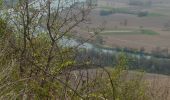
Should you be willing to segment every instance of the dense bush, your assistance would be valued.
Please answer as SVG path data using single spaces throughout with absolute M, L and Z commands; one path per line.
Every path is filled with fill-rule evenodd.
M 102 10 L 100 12 L 100 16 L 106 16 L 117 13 L 127 14 L 138 15 L 136 16 L 141 17 L 148 16 L 149 12 L 147 11 L 133 11 L 128 9 L 122 8 L 112 8 L 114 9 Z
M 148 15 L 148 12 L 146 11 L 142 11 L 138 13 L 138 15 L 139 17 L 143 17 Z
M 141 6 L 150 7 L 152 5 L 152 1 L 148 0 L 149 1 L 136 0 L 130 0 L 129 3 L 129 5 L 137 6 Z
M 0 37 L 7 31 L 6 28 L 7 26 L 5 21 L 1 19 L 0 20 Z
M 142 48 L 140 51 L 127 48 L 121 49 L 122 48 L 119 48 L 115 49 L 109 49 L 114 51 L 117 50 L 117 52 L 118 53 L 114 54 L 107 52 L 103 52 L 103 51 L 99 49 L 100 50 L 93 49 L 95 50 L 87 50 L 85 51 L 80 53 L 77 59 L 79 62 L 81 58 L 82 62 L 87 56 L 94 64 L 104 66 L 115 66 L 118 59 L 118 54 L 122 51 L 124 52 L 128 59 L 128 63 L 129 69 L 134 70 L 143 70 L 150 73 L 156 73 L 170 75 L 170 69 L 169 64 L 170 66 L 170 60 L 169 58 L 164 56 L 165 55 L 167 56 L 168 54 L 164 51 L 166 50 L 158 51 L 153 51 L 153 53 L 151 54 L 146 53 Z M 145 57 L 147 56 L 150 56 L 150 58 Z M 135 55 L 137 56 L 132 56 Z
M 112 14 L 113 12 L 110 10 L 101 10 L 100 13 L 101 16 L 107 16 Z

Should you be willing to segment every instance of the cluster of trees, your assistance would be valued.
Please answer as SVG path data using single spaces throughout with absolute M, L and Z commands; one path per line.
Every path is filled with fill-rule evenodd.
M 170 70 L 169 72 L 170 68 L 170 62 L 169 64 L 170 60 L 168 59 L 160 59 L 152 57 L 153 58 L 149 59 L 142 57 L 144 58 L 133 58 L 135 59 L 131 61 L 131 67 L 130 69 L 138 70 L 140 69 L 150 73 L 154 73 L 161 74 L 170 75 Z
M 127 66 L 128 65 L 130 67 L 127 67 L 131 70 L 141 70 L 151 73 L 156 73 L 161 74 L 170 75 L 170 59 L 155 57 L 154 56 L 154 55 L 149 57 L 148 59 L 147 55 L 146 57 L 143 50 L 141 50 L 141 54 L 137 56 L 132 56 L 134 55 L 128 54 L 131 52 L 123 51 L 122 52 L 122 53 L 126 55 L 128 62 Z M 97 50 L 85 50 L 78 59 L 82 58 L 83 55 L 86 55 L 90 61 L 91 61 L 97 65 L 108 66 L 112 66 L 113 68 L 116 64 L 118 60 L 119 56 L 120 55 L 108 52 L 104 52 L 99 50 L 95 51 Z M 138 53 L 132 53 L 135 54 L 140 54 Z M 121 54 L 121 52 L 119 53 Z
M 168 21 L 164 24 L 163 29 L 163 30 L 168 31 L 170 31 L 170 21 Z
M 137 0 L 129 0 L 129 5 L 138 6 L 150 7 L 152 5 L 152 1 L 150 0 L 143 0 L 145 1 Z
M 101 16 L 107 16 L 112 14 L 114 13 L 110 10 L 101 10 L 100 13 Z
M 117 47 L 111 50 L 122 51 L 128 53 L 130 53 L 143 56 L 151 56 L 156 58 L 169 59 L 170 59 L 169 49 L 167 48 L 163 48 L 163 49 L 159 47 L 157 47 L 150 52 L 151 53 L 146 52 L 144 47 L 142 47 L 139 49 L 129 48 L 127 47 L 123 48 Z
M 152 50 L 151 54 L 156 57 L 168 58 L 169 59 L 170 58 L 169 49 L 167 48 L 161 49 L 163 48 L 158 47 L 156 48 L 153 50 Z
M 138 17 L 143 17 L 148 16 L 149 12 L 148 14 L 148 11 L 141 11 L 138 13 Z
M 148 16 L 149 12 L 147 11 L 140 11 L 136 10 L 136 11 L 128 9 L 120 8 L 112 8 L 114 9 L 102 10 L 100 12 L 101 17 L 102 16 L 106 16 L 117 13 L 129 14 L 136 15 L 139 17 L 143 17 Z

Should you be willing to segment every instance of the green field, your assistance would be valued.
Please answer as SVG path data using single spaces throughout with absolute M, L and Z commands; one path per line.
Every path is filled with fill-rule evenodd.
M 100 33 L 102 35 L 134 35 L 136 34 L 143 35 L 141 34 L 146 35 L 156 35 L 160 34 L 152 30 L 147 29 L 135 30 L 125 30 L 121 29 L 123 30 L 106 30 Z
M 141 32 L 141 34 L 152 35 L 157 35 L 160 34 L 152 30 L 147 29 L 143 29 Z

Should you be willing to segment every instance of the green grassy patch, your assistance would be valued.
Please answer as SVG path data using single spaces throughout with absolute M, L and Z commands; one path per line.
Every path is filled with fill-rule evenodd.
M 146 29 L 142 29 L 140 30 L 107 30 L 100 33 L 102 35 L 138 35 L 142 34 L 147 35 L 156 35 L 160 34 L 152 30 Z
M 116 31 L 115 32 L 111 31 L 113 32 L 107 32 L 105 31 L 100 33 L 103 35 L 121 35 L 134 34 L 139 34 L 137 32 L 131 31 L 127 32 L 129 31 L 125 32 L 121 31 L 120 32 Z
M 165 16 L 165 15 L 158 13 L 154 13 L 150 12 L 148 15 L 148 16 L 145 17 L 154 17 Z
M 141 32 L 141 34 L 152 35 L 157 35 L 160 34 L 152 30 L 146 29 L 142 29 Z

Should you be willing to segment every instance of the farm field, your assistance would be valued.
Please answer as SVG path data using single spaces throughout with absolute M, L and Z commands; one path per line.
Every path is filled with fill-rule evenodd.
M 91 20 L 92 22 L 91 27 L 102 25 L 104 22 L 104 29 L 99 35 L 103 37 L 104 45 L 106 45 L 112 47 L 122 47 L 122 48 L 126 47 L 130 48 L 139 49 L 144 47 L 147 52 L 151 52 L 155 48 L 159 47 L 162 49 L 170 49 L 170 31 L 166 30 L 165 28 L 169 29 L 170 17 L 170 5 L 170 1 L 168 0 L 150 0 L 152 1 L 152 5 L 148 7 L 128 5 L 129 0 L 98 0 L 98 6 L 94 9 L 90 15 Z M 147 11 L 149 15 L 141 17 L 137 15 L 135 15 L 139 13 L 137 11 Z M 101 15 L 101 11 L 103 11 L 103 10 L 107 11 L 111 10 L 111 14 Z M 85 27 L 82 29 L 86 30 Z M 135 12 L 134 10 L 135 8 L 136 10 Z

